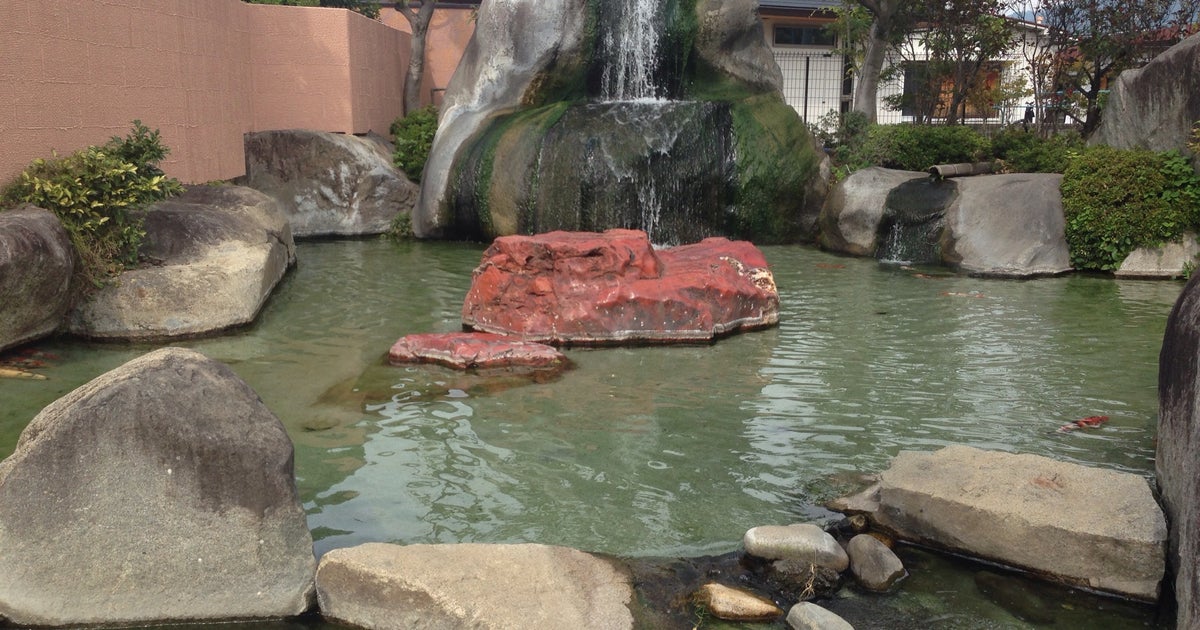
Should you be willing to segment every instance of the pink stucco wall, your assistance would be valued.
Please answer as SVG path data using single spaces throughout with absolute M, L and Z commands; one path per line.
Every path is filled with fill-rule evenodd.
M 67 153 L 127 132 L 133 118 L 159 130 L 172 152 L 163 166 L 167 173 L 189 183 L 225 179 L 244 174 L 243 132 L 298 127 L 348 133 L 382 132 L 401 112 L 403 74 L 410 49 L 407 34 L 346 10 L 252 5 L 236 0 L 0 0 L 0 182 L 7 182 L 35 158 Z
M 459 7 L 436 8 L 427 33 L 425 74 L 422 84 L 422 99 L 423 103 L 436 102 L 440 103 L 442 92 L 448 84 L 459 62 L 474 31 L 475 11 L 472 7 Z M 396 29 L 409 33 L 411 29 L 406 19 L 394 7 L 382 6 L 379 20 Z

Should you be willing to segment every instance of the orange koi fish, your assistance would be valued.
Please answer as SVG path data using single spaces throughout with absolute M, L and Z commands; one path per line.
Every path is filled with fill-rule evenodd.
M 1099 415 L 1101 416 L 1089 416 L 1064 425 L 1059 428 L 1056 432 L 1066 432 L 1082 428 L 1092 428 L 1097 427 L 1101 424 L 1109 420 L 1108 416 Z

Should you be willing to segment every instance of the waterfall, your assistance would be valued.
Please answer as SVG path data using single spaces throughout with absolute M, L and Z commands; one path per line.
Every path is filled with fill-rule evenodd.
M 606 0 L 602 3 L 607 14 L 602 17 L 602 44 L 605 62 L 602 73 L 602 101 L 618 101 L 656 100 L 664 96 L 662 83 L 656 76 L 660 65 L 661 21 L 661 2 L 653 0 Z
M 793 239 L 805 226 L 798 218 L 817 160 L 799 117 L 770 86 L 777 73 L 763 40 L 753 0 L 725 0 L 715 24 L 707 6 L 690 0 L 589 0 L 585 3 L 544 2 L 540 0 L 493 0 L 492 7 L 507 6 L 512 25 L 492 24 L 476 32 L 478 43 L 485 32 L 498 40 L 489 61 L 478 60 L 476 84 L 455 103 L 496 102 L 477 112 L 465 104 L 444 118 L 433 152 L 454 150 L 441 199 L 425 221 L 442 235 L 485 240 L 497 235 L 561 230 L 600 231 L 615 228 L 643 229 L 659 246 L 688 243 L 719 235 L 776 242 Z M 765 59 L 771 67 L 726 70 L 715 60 L 726 55 L 736 59 Z M 518 106 L 513 93 L 492 75 L 511 72 L 529 85 Z M 550 45 L 558 30 L 534 17 L 554 14 L 573 39 Z M 565 19 L 568 3 L 587 13 Z
M 904 183 L 891 190 L 886 198 L 884 215 L 879 227 L 879 237 L 876 256 L 881 262 L 903 264 L 935 264 L 941 261 L 940 239 L 944 226 L 944 217 L 947 210 L 957 196 L 957 188 L 954 184 L 925 178 L 919 178 Z

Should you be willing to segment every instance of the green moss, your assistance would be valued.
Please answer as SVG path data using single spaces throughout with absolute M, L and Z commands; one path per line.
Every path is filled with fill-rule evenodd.
M 702 59 L 698 55 L 693 58 L 686 90 L 687 97 L 696 100 L 735 102 L 745 100 L 753 97 L 760 93 L 753 90 L 744 83 L 734 78 Z
M 818 167 L 817 155 L 807 131 L 796 112 L 777 95 L 764 94 L 733 104 L 732 113 L 735 137 L 738 186 L 734 235 L 764 243 L 792 242 L 801 237 L 798 217 L 804 205 L 807 186 Z
M 568 102 L 557 102 L 543 107 L 522 110 L 492 118 L 473 139 L 468 142 L 453 170 L 451 204 L 452 225 L 460 233 L 484 240 L 497 236 L 502 226 L 526 225 L 525 213 L 529 211 L 532 193 L 536 188 L 536 147 L 547 132 L 572 105 Z M 497 159 L 503 161 L 502 172 L 497 172 Z M 514 207 L 521 217 L 510 217 Z M 519 152 L 525 159 L 513 159 Z M 501 186 L 504 190 L 503 194 L 496 192 Z
M 681 77 L 680 91 L 684 92 L 690 82 L 688 78 L 692 65 L 692 59 L 696 57 L 694 49 L 699 23 L 694 0 L 674 0 L 666 6 L 665 25 L 662 41 L 660 43 L 660 53 L 665 56 L 665 70 L 668 76 Z

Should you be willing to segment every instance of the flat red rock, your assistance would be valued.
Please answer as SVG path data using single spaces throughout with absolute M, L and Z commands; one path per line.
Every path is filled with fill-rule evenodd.
M 554 347 L 498 334 L 461 332 L 463 333 L 432 333 L 408 335 L 398 340 L 389 351 L 389 362 L 394 365 L 409 363 L 435 363 L 458 369 L 527 368 L 547 368 L 565 365 L 565 356 Z
M 779 300 L 773 277 L 760 250 L 749 242 L 710 237 L 700 242 L 656 251 L 643 231 L 611 230 L 602 233 L 580 232 L 554 232 L 532 236 L 498 237 L 484 254 L 464 303 L 461 320 L 468 328 L 557 345 L 588 344 L 702 342 L 739 331 L 775 326 L 779 317 Z

